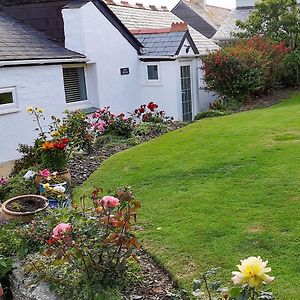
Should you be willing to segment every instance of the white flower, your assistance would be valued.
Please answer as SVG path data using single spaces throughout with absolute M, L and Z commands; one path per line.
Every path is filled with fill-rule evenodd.
M 34 171 L 29 170 L 29 172 L 28 170 L 24 176 L 22 177 L 27 180 L 33 178 L 34 177 L 36 173 Z
M 61 186 L 62 185 L 58 185 L 53 188 L 53 189 L 55 192 L 64 193 L 65 193 L 66 190 L 65 187 Z

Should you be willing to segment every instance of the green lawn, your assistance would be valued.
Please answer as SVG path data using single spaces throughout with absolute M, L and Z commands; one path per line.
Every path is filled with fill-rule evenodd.
M 268 259 L 276 280 L 272 285 L 278 300 L 300 300 L 300 258 L 299 254 L 300 244 L 300 95 L 271 108 L 247 112 L 229 116 L 201 121 L 111 157 L 80 187 L 76 190 L 75 195 L 90 192 L 95 185 L 106 189 L 130 184 L 143 205 L 139 219 L 144 231 L 138 234 L 146 247 L 170 270 L 183 286 L 190 286 L 192 280 L 198 272 L 217 266 L 223 267 L 221 275 L 225 281 L 231 278 L 231 272 L 240 259 L 260 255 L 264 260 Z

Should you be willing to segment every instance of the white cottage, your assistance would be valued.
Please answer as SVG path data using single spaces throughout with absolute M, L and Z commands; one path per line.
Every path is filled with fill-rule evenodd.
M 26 106 L 44 107 L 46 116 L 61 114 L 65 109 L 83 109 L 90 110 L 108 105 L 115 113 L 128 112 L 146 102 L 155 101 L 168 114 L 180 120 L 191 120 L 198 111 L 206 109 L 213 97 L 202 90 L 203 84 L 201 66 L 201 56 L 214 49 L 218 49 L 218 46 L 185 24 L 164 8 L 159 10 L 154 7 L 146 8 L 141 5 L 131 6 L 127 3 L 117 4 L 111 1 L 104 2 L 99 0 L 90 1 L 80 0 L 73 1 L 51 0 L 14 0 L 6 5 L 0 5 L 2 9 L 0 16 L 0 125 L 1 131 L 0 162 L 15 159 L 18 155 L 15 149 L 19 143 L 31 144 L 35 137 L 32 121 L 26 113 Z

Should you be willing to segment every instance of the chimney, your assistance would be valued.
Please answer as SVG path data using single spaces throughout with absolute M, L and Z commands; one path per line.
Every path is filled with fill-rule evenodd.
M 258 1 L 256 0 L 236 0 L 236 8 L 252 7 L 254 7 L 256 2 Z
M 206 8 L 206 0 L 189 0 L 189 1 L 198 5 L 202 8 Z
M 185 22 L 173 22 L 171 26 L 171 32 L 182 32 L 187 31 L 188 28 L 188 24 Z

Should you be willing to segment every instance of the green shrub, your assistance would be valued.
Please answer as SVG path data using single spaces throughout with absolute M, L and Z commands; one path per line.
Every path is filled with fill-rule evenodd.
M 201 112 L 195 115 L 194 119 L 195 121 L 198 120 L 208 118 L 218 117 L 226 115 L 228 113 L 222 112 L 224 111 L 214 110 L 209 110 L 207 111 Z

